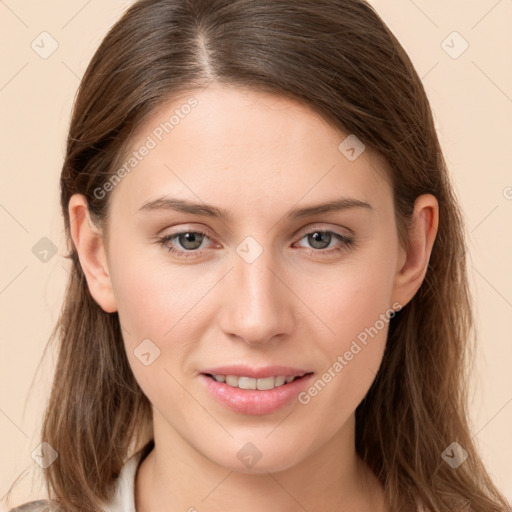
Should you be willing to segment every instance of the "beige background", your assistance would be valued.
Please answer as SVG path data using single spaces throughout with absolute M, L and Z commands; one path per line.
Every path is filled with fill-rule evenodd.
M 30 456 L 38 444 L 38 430 L 52 375 L 53 359 L 48 358 L 29 395 L 29 387 L 51 329 L 56 321 L 67 276 L 58 185 L 70 110 L 79 80 L 103 35 L 131 2 L 115 0 L 32 1 L 0 0 L 0 25 L 3 53 L 0 79 L 2 188 L 0 194 L 0 219 L 2 238 L 0 282 L 1 342 L 0 449 L 0 499 L 4 496 L 17 475 L 22 476 L 13 493 L 12 505 L 28 497 L 37 497 L 37 484 L 30 496 L 27 492 L 38 467 Z M 512 501 L 512 338 L 510 333 L 512 313 L 512 80 L 510 57 L 512 46 L 512 0 L 447 1 L 443 0 L 372 0 L 373 5 L 409 53 L 430 97 L 439 133 L 457 192 L 465 213 L 470 234 L 470 269 L 480 341 L 471 412 L 472 431 L 485 461 L 498 486 Z M 33 246 L 46 236 L 59 248 L 57 254 L 44 263 L 32 253 Z M 45 30 L 59 43 L 55 52 L 44 60 L 31 48 L 32 40 L 46 51 L 52 48 L 49 36 L 38 36 Z M 453 59 L 464 47 L 466 41 L 469 46 L 461 55 Z

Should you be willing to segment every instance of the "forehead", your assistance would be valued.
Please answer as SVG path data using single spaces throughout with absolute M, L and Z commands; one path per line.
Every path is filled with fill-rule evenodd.
M 214 204 L 243 213 L 263 204 L 271 211 L 278 207 L 312 203 L 319 199 L 330 199 L 341 196 L 352 197 L 378 205 L 389 199 L 390 189 L 384 170 L 384 161 L 366 149 L 355 160 L 347 158 L 345 140 L 349 134 L 336 129 L 306 105 L 281 96 L 228 86 L 212 85 L 203 90 L 193 90 L 160 106 L 139 129 L 131 141 L 122 165 L 125 169 L 124 176 L 111 192 L 112 209 L 127 215 L 134 215 L 145 201 L 166 194 Z

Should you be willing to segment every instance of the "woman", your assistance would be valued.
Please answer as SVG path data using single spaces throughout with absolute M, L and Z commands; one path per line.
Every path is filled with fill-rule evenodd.
M 32 502 L 16 510 L 115 511 L 219 510 L 230 505 L 238 510 L 485 511 L 505 511 L 509 505 L 491 481 L 475 449 L 467 423 L 464 357 L 473 327 L 466 271 L 463 221 L 451 187 L 424 89 L 407 55 L 374 10 L 363 1 L 145 0 L 135 3 L 106 36 L 83 77 L 72 118 L 61 180 L 61 203 L 73 267 L 59 324 L 60 354 L 42 432 L 44 466 L 51 501 Z

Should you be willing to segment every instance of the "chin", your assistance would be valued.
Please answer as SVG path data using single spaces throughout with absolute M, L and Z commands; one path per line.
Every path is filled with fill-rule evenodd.
M 307 457 L 308 454 L 297 448 L 302 445 L 300 442 L 284 447 L 280 444 L 267 441 L 260 441 L 256 440 L 253 442 L 248 441 L 244 443 L 236 442 L 236 448 L 227 447 L 222 453 L 215 453 L 205 454 L 212 462 L 229 470 L 235 472 L 247 474 L 262 474 L 273 473 L 287 470 L 295 466 Z

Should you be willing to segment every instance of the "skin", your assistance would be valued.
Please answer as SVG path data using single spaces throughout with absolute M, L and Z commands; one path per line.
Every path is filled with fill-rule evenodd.
M 140 148 L 149 135 L 193 94 L 198 103 L 110 193 L 110 215 L 106 234 L 90 221 L 84 196 L 74 195 L 69 202 L 72 236 L 92 295 L 105 312 L 119 312 L 127 355 L 136 379 L 153 406 L 155 448 L 140 466 L 136 479 L 136 505 L 139 512 L 188 510 L 219 511 L 235 505 L 238 511 L 360 511 L 387 511 L 382 487 L 354 450 L 355 410 L 367 392 L 380 366 L 389 323 L 315 396 L 306 405 L 296 401 L 271 414 L 251 416 L 231 411 L 213 399 L 201 384 L 197 373 L 206 367 L 240 363 L 256 367 L 275 364 L 311 369 L 319 378 L 348 349 L 357 336 L 397 303 L 403 307 L 411 300 L 424 278 L 438 226 L 438 203 L 431 194 L 417 198 L 407 251 L 400 245 L 394 217 L 392 190 L 385 174 L 385 163 L 368 149 L 352 162 L 337 147 L 347 135 L 336 129 L 303 104 L 271 94 L 215 85 L 163 104 L 134 137 L 131 151 Z M 228 209 L 233 222 L 173 211 L 138 211 L 143 203 L 163 194 Z M 287 221 L 283 218 L 290 209 L 326 202 L 342 196 L 369 202 L 374 209 L 355 208 Z M 157 237 L 181 231 L 204 231 L 207 235 L 193 258 L 179 257 L 157 242 Z M 147 367 L 133 354 L 136 347 L 147 337 L 160 349 L 160 356 Z M 250 264 L 235 251 L 247 236 L 253 236 L 264 252 Z M 345 246 L 334 237 L 320 245 L 306 234 L 325 229 L 354 237 L 355 246 Z M 253 443 L 263 456 L 249 469 L 236 456 L 247 442 Z M 185 251 L 182 238 L 168 244 Z M 322 252 L 338 247 L 343 250 L 322 256 Z

